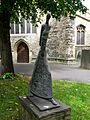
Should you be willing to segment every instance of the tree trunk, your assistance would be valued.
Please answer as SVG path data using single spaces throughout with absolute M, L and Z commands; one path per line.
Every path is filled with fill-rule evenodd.
M 11 49 L 10 36 L 9 29 L 10 31 L 10 16 L 9 12 L 5 11 L 3 12 L 2 12 L 0 20 L 1 26 L 0 27 L 1 31 L 0 29 L 1 34 L 0 32 L 1 36 L 0 34 L 1 38 L 0 37 L 1 42 L 0 43 L 2 43 L 1 46 L 1 64 L 2 74 L 6 72 L 12 72 L 14 75 L 14 71 L 12 57 L 12 53 Z

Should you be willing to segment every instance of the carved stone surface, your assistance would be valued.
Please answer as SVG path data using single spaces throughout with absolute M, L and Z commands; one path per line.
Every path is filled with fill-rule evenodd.
M 30 83 L 30 92 L 31 92 L 36 95 L 43 98 L 49 98 L 47 99 L 52 98 L 52 88 L 51 73 L 49 71 L 47 60 L 46 56 L 46 52 L 44 52 L 44 56 L 42 56 L 42 51 L 40 50 L 36 61 L 33 73 L 31 82 Z

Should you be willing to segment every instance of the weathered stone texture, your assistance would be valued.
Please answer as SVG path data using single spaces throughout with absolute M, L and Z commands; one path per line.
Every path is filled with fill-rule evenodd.
M 90 50 L 82 50 L 81 63 L 81 68 L 90 69 Z
M 39 37 L 36 33 L 35 35 L 19 35 L 15 36 L 17 35 L 13 36 L 13 34 L 10 39 L 11 39 L 11 44 L 12 50 L 13 60 L 15 64 L 17 61 L 17 48 L 20 42 L 22 42 L 26 43 L 27 47 L 28 45 L 29 53 L 29 61 L 30 63 L 32 58 L 37 56 L 39 49 Z
M 33 104 L 26 98 L 20 97 L 19 101 L 20 99 L 20 116 L 19 114 L 20 118 L 19 120 L 71 120 L 71 111 L 70 107 L 60 102 L 60 107 L 48 110 L 42 111 L 41 111 Z
M 46 56 L 46 53 L 44 53 L 44 57 L 42 57 L 42 51 L 40 51 L 37 58 L 34 69 L 31 82 L 30 83 L 30 91 L 36 95 L 44 98 L 52 98 L 52 81 L 51 74 L 49 70 Z
M 48 99 L 52 98 L 52 83 L 51 74 L 49 70 L 48 65 L 46 54 L 46 45 L 49 32 L 50 28 L 48 24 L 44 23 L 46 24 L 42 25 L 40 40 L 40 50 L 36 60 L 34 70 L 32 75 L 32 79 L 30 83 L 30 92 L 31 92 L 35 95 L 40 97 Z
M 78 58 L 78 54 L 80 54 L 80 58 L 81 60 L 82 51 L 85 50 L 90 50 L 90 46 L 86 46 L 78 45 L 80 46 L 75 46 L 75 50 L 76 56 L 74 57 Z
M 75 40 L 74 39 L 74 28 L 73 30 L 74 26 L 74 20 L 72 20 L 68 17 L 62 17 L 60 21 L 56 21 L 55 19 L 52 20 L 51 29 L 49 35 L 47 46 L 47 49 L 49 57 L 55 57 L 68 58 L 73 57 L 73 48 Z

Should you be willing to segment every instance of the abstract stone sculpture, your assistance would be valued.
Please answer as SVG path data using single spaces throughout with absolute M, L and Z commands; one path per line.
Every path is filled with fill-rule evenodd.
M 42 98 L 49 99 L 53 98 L 52 97 L 52 87 L 51 72 L 50 74 L 47 61 L 46 52 L 46 45 L 49 32 L 50 28 L 49 24 L 50 14 L 47 14 L 46 18 L 46 22 L 43 26 L 42 24 L 40 39 L 39 46 L 40 44 L 40 50 L 38 56 L 36 60 L 35 67 L 33 72 L 32 79 L 30 83 L 30 95 L 32 94 Z

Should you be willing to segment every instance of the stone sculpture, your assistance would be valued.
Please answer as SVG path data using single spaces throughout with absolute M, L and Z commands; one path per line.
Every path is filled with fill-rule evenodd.
M 50 100 L 53 104 L 57 104 L 56 103 L 52 97 L 52 81 L 51 74 L 49 70 L 47 61 L 46 52 L 46 45 L 49 32 L 50 28 L 49 24 L 49 20 L 51 16 L 49 13 L 48 13 L 46 17 L 46 21 L 44 25 L 42 25 L 40 39 L 39 46 L 40 44 L 40 52 L 39 50 L 38 56 L 36 60 L 34 70 L 33 72 L 32 79 L 29 85 L 30 85 L 30 89 L 29 96 L 33 96 L 34 95 L 41 98 Z
M 26 97 L 19 97 L 20 103 L 21 103 L 20 107 L 20 120 L 53 120 L 70 120 L 70 107 L 65 105 L 62 103 L 58 101 L 53 99 L 52 96 L 52 84 L 51 73 L 49 72 L 47 60 L 46 55 L 46 46 L 48 35 L 50 28 L 49 24 L 50 14 L 47 14 L 46 24 L 42 25 L 40 40 L 40 50 L 36 61 L 35 66 L 32 77 L 32 79 L 29 85 L 30 85 L 29 88 L 30 88 L 29 95 Z

